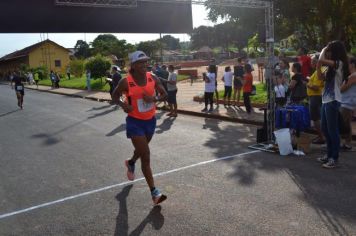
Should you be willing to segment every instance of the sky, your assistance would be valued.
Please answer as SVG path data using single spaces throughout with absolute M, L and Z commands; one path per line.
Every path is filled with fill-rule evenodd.
M 31 33 L 25 34 L 21 33 L 17 34 L 0 34 L 0 57 L 39 42 L 44 39 L 47 39 L 47 34 L 49 39 L 59 44 L 64 47 L 69 48 L 73 48 L 78 40 L 84 40 L 89 43 L 93 41 L 99 34 L 89 33 L 69 33 L 65 34 L 63 33 L 35 34 Z M 211 26 L 215 24 L 207 19 L 207 12 L 204 6 L 200 5 L 192 5 L 193 29 L 202 25 Z M 118 34 L 113 34 L 119 39 L 125 39 L 129 43 L 133 44 L 138 43 L 142 41 L 154 40 L 159 38 L 159 34 L 125 34 L 122 33 Z M 179 38 L 181 42 L 184 41 L 189 41 L 190 37 L 186 34 L 169 34 L 176 38 Z M 224 22 L 221 18 L 217 23 Z M 163 36 L 166 34 L 162 34 L 162 38 Z

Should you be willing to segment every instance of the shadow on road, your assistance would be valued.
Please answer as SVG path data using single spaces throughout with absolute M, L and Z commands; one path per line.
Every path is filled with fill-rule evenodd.
M 88 112 L 92 111 L 96 111 L 108 108 L 112 106 L 113 105 L 110 104 L 106 105 L 98 107 L 94 107 L 86 111 Z
M 161 212 L 161 208 L 162 209 L 160 205 L 156 206 L 154 206 L 150 212 L 146 217 L 130 234 L 130 236 L 136 236 L 141 235 L 141 234 L 146 226 L 147 224 L 151 224 L 155 230 L 157 230 L 161 229 L 164 224 L 164 217 Z
M 11 114 L 16 112 L 20 111 L 20 109 L 16 109 L 18 110 L 15 110 L 1 114 L 0 113 L 0 117 L 3 117 Z
M 114 135 L 118 133 L 126 130 L 126 124 L 122 124 L 107 134 L 105 135 L 108 137 L 114 136 Z
M 156 133 L 159 134 L 160 134 L 166 131 L 170 130 L 170 129 L 176 118 L 174 117 L 168 117 L 164 119 L 161 124 L 156 127 Z
M 106 115 L 117 110 L 118 110 L 118 106 L 115 106 L 111 108 L 111 109 L 103 111 L 104 112 L 97 113 L 90 116 L 89 115 L 88 119 L 98 118 L 97 117 Z
M 324 154 L 320 147 L 315 147 L 307 157 L 298 157 L 292 156 L 282 157 L 276 154 L 262 152 L 251 155 L 238 161 L 231 159 L 226 160 L 234 169 L 233 173 L 228 177 L 235 179 L 239 184 L 254 187 L 260 172 L 277 173 L 285 172 L 301 191 L 300 195 L 295 196 L 295 198 L 304 201 L 314 209 L 329 230 L 331 235 L 352 235 L 352 233 L 347 231 L 341 222 L 356 222 L 356 202 L 355 198 L 356 194 L 355 182 L 356 178 L 356 159 L 353 152 L 347 152 L 341 153 L 339 168 L 332 170 L 322 169 L 320 163 L 316 163 L 316 158 Z M 220 157 L 243 152 L 248 146 L 255 142 L 255 128 L 252 126 L 244 126 L 240 128 L 228 125 L 223 128 L 219 128 L 219 121 L 206 119 L 203 128 L 208 129 L 214 132 L 210 139 L 204 144 L 210 148 L 215 149 L 215 156 Z M 235 153 L 231 153 L 231 147 L 234 147 Z
M 161 213 L 161 206 L 156 206 L 152 208 L 152 209 L 142 222 L 128 235 L 128 215 L 127 202 L 127 198 L 131 189 L 132 189 L 133 185 L 128 185 L 123 188 L 121 192 L 117 194 L 116 198 L 119 203 L 119 212 L 117 216 L 115 232 L 114 236 L 125 236 L 130 235 L 135 236 L 140 235 L 143 231 L 147 224 L 152 224 L 153 228 L 157 230 L 161 229 L 164 224 L 164 217 Z

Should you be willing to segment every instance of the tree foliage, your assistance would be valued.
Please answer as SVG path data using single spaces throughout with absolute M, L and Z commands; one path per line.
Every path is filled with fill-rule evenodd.
M 131 52 L 135 50 L 135 46 L 126 42 L 126 40 L 121 40 L 117 39 L 115 35 L 109 34 L 102 34 L 95 38 L 91 44 L 93 53 L 93 55 L 101 54 L 102 56 L 114 55 L 118 58 L 127 58 L 129 52 Z
M 231 45 L 235 46 L 241 50 L 243 48 L 247 46 L 248 39 L 254 35 L 253 31 L 248 28 L 244 27 L 233 21 L 230 21 L 210 27 L 211 26 L 202 26 L 195 28 L 191 34 L 190 33 L 191 39 L 191 46 L 194 50 L 204 46 L 215 47 L 222 46 L 227 50 Z
M 77 42 L 74 48 L 75 50 L 75 57 L 82 59 L 88 58 L 90 55 L 90 51 L 89 44 L 82 40 L 77 40 Z
M 70 61 L 70 66 L 71 72 L 74 76 L 78 78 L 82 77 L 82 76 L 84 72 L 84 61 L 80 59 L 78 59 Z
M 153 57 L 155 52 L 159 50 L 160 48 L 160 42 L 157 40 L 153 40 L 155 41 L 148 41 L 140 42 L 137 46 L 137 50 L 140 50 L 146 53 L 149 57 Z
M 90 70 L 91 74 L 91 77 L 95 79 L 104 77 L 105 76 L 107 71 L 110 70 L 111 64 L 109 60 L 104 57 L 100 55 L 98 55 L 94 57 L 90 59 L 89 59 L 85 66 L 85 68 Z
M 162 43 L 163 48 L 169 50 L 175 50 L 180 49 L 180 43 L 178 38 L 174 38 L 173 36 L 169 35 L 166 35 L 161 38 L 162 39 L 157 40 Z
M 275 36 L 276 40 L 285 38 L 297 32 L 299 46 L 303 46 L 311 48 L 320 48 L 328 42 L 337 39 L 344 41 L 349 50 L 351 44 L 356 44 L 356 7 L 355 0 L 317 0 L 313 1 L 307 0 L 290 1 L 282 0 L 274 0 L 275 12 Z M 230 21 L 234 21 L 247 30 L 251 30 L 253 34 L 258 32 L 258 24 L 264 24 L 264 14 L 263 10 L 255 9 L 244 9 L 236 7 L 225 7 L 213 4 L 214 0 L 207 0 L 206 7 L 209 11 L 208 17 L 215 22 L 220 17 L 228 18 Z

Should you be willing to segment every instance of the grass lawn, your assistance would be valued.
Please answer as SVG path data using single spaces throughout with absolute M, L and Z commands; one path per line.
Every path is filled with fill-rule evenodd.
M 84 75 L 83 77 L 79 78 L 72 77 L 69 81 L 67 77 L 61 79 L 60 84 L 59 82 L 60 87 L 67 88 L 80 89 L 85 90 L 86 88 L 86 79 Z M 105 80 L 103 77 L 102 81 L 99 79 L 93 80 L 95 79 L 91 79 L 91 88 L 92 90 L 101 91 L 109 91 L 110 88 L 108 84 L 105 84 Z M 43 80 L 39 81 L 39 85 L 51 86 L 51 82 L 50 79 L 46 79 L 48 80 Z M 184 80 L 188 78 L 186 75 L 178 75 L 178 81 Z M 122 78 L 126 77 L 126 74 L 122 74 Z
M 256 95 L 250 97 L 252 103 L 266 103 L 267 101 L 267 96 L 266 85 L 261 83 L 260 84 L 256 84 Z M 222 91 L 219 91 L 219 98 L 223 99 L 224 94 L 224 90 L 220 90 Z M 239 101 L 243 101 L 242 93 L 242 89 L 241 91 L 241 100 Z M 233 95 L 233 90 L 232 93 Z

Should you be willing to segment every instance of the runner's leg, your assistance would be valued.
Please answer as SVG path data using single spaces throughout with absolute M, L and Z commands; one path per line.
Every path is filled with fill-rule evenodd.
M 154 185 L 154 181 L 151 168 L 150 165 L 150 150 L 148 145 L 149 141 L 146 136 L 133 136 L 131 139 L 133 144 L 135 148 L 135 152 L 134 156 L 139 157 L 140 157 L 141 161 L 141 169 L 148 185 L 151 191 L 155 186 Z

